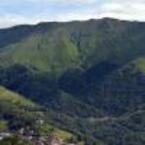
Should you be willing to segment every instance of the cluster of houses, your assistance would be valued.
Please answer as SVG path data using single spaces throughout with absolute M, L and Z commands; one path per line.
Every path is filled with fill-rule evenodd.
M 33 130 L 29 130 L 29 132 L 27 127 L 27 133 L 26 130 L 22 128 L 22 130 L 21 128 L 18 134 L 21 138 L 29 140 L 35 144 L 33 145 L 78 145 L 74 143 L 66 143 L 61 139 L 60 139 L 53 135 L 43 136 L 43 137 L 36 134 L 35 133 Z M 2 140 L 7 137 L 12 136 L 10 135 L 12 134 L 7 131 L 3 131 L 1 132 L 0 133 L 0 140 Z
M 0 140 L 2 140 L 7 137 L 11 136 L 11 134 L 7 131 L 1 131 L 0 134 Z
M 21 138 L 27 140 L 29 140 L 35 144 L 33 145 L 78 145 L 75 143 L 70 142 L 68 143 L 67 141 L 67 144 L 64 140 L 60 139 L 54 135 L 50 134 L 51 135 L 43 136 L 39 135 L 36 131 L 29 126 L 26 126 L 21 128 L 15 133 Z M 11 131 L 7 130 L 0 130 L 0 140 L 4 140 L 3 139 L 11 136 L 12 135 Z M 43 124 L 43 121 L 42 121 L 40 122 L 39 123 L 39 124 Z
M 38 134 L 32 129 L 30 129 L 32 128 L 28 126 L 25 128 L 21 128 L 19 131 L 19 135 L 25 139 L 32 141 L 35 145 L 78 145 L 74 143 L 65 143 L 65 141 L 56 137 L 56 136 L 51 134 L 47 136 L 41 136 Z

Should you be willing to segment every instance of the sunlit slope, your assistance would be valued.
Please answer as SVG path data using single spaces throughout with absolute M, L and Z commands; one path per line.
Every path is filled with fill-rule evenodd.
M 6 47 L 1 46 L 0 61 L 1 65 L 13 65 L 14 63 L 18 63 L 26 66 L 32 69 L 38 69 L 39 71 L 55 73 L 59 74 L 71 68 L 88 68 L 106 61 L 120 65 L 124 64 L 145 54 L 144 44 L 143 42 L 145 35 L 144 31 L 140 30 L 145 28 L 145 26 L 141 23 L 132 23 L 117 20 L 109 19 L 102 19 L 100 20 L 91 20 L 83 22 L 56 23 L 50 23 L 40 24 L 35 26 L 31 26 L 31 30 L 29 35 L 24 35 L 18 42 L 18 40 L 12 43 L 7 43 Z M 15 29 L 14 30 L 15 33 L 19 33 Z M 20 36 L 22 35 L 20 32 Z
M 17 104 L 19 107 L 19 105 L 22 106 L 33 106 L 31 107 L 35 106 L 35 104 L 29 100 L 27 99 L 23 96 L 19 94 L 9 90 L 1 86 L 0 87 L 0 99 L 1 103 L 2 101 L 11 103 L 12 104 Z
M 3 62 L 2 66 L 3 65 L 10 66 L 8 65 L 19 64 L 24 65 L 31 68 L 44 72 L 49 72 L 54 73 L 61 72 L 65 70 L 74 65 L 78 57 L 78 51 L 75 45 L 65 36 L 60 36 L 56 38 L 52 37 L 48 35 L 35 35 L 37 36 L 32 36 L 22 41 L 15 44 L 11 45 L 6 48 L 7 51 L 5 51 L 1 54 L 1 62 Z

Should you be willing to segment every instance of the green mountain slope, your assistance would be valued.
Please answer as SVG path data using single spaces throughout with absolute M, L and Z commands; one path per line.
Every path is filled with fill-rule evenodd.
M 2 102 L 3 101 L 8 102 L 12 104 L 16 104 L 22 106 L 35 106 L 35 104 L 29 100 L 25 98 L 25 97 L 13 92 L 8 90 L 5 88 L 1 86 L 0 89 L 0 101 Z
M 45 114 L 54 124 L 56 126 L 64 128 L 76 133 L 84 139 L 87 145 L 95 144 L 114 145 L 143 144 L 144 131 L 145 129 L 143 121 L 144 109 L 140 107 L 145 105 L 145 85 L 144 81 L 145 71 L 145 47 L 144 43 L 145 35 L 145 23 L 123 21 L 105 18 L 106 19 L 92 20 L 81 22 L 77 21 L 65 23 L 43 23 L 33 26 L 20 26 L 0 31 L 0 84 L 16 92 L 25 96 L 26 100 L 18 100 L 16 104 L 19 102 L 27 102 L 27 99 L 36 104 L 43 107 L 47 110 Z M 135 113 L 141 110 L 141 114 Z M 9 101 L 13 102 L 11 96 Z M 135 124 L 139 121 L 141 124 Z M 127 116 L 132 116 L 128 118 Z
M 3 48 L 0 49 L 5 52 L 1 53 L 1 58 L 4 62 L 2 63 L 18 63 L 29 66 L 39 69 L 43 71 L 55 72 L 64 71 L 69 68 L 80 67 L 90 67 L 94 65 L 98 64 L 104 61 L 109 61 L 117 63 L 119 65 L 135 58 L 139 56 L 144 54 L 144 45 L 142 40 L 145 36 L 144 32 L 140 32 L 140 28 L 145 26 L 140 23 L 133 23 L 130 27 L 130 23 L 117 20 L 103 19 L 98 21 L 92 20 L 84 22 L 57 23 L 56 25 L 52 23 L 41 24 L 32 28 L 36 31 L 30 33 L 29 37 L 23 37 L 21 41 L 14 43 Z M 50 32 L 49 24 L 56 26 L 54 30 L 53 27 Z M 46 30 L 44 33 L 41 29 L 45 28 Z M 38 34 L 38 27 L 41 30 Z
M 59 140 L 63 141 L 66 143 L 73 142 L 73 140 L 79 144 L 83 145 L 83 140 L 81 143 L 81 140 L 77 141 L 76 135 L 65 130 L 54 126 L 51 122 L 51 119 L 46 118 L 49 116 L 45 116 L 46 110 L 31 101 L 27 99 L 23 96 L 19 94 L 9 90 L 1 86 L 0 87 L 0 125 L 1 133 L 5 132 L 5 131 L 9 132 L 10 136 L 0 140 L 0 144 L 4 144 L 4 145 L 13 143 L 18 144 L 20 142 L 27 145 L 30 143 L 32 145 L 36 143 L 27 139 L 30 136 L 27 136 L 32 129 L 36 133 L 40 135 L 38 136 L 52 136 L 53 140 L 53 136 Z M 21 135 L 19 131 L 22 130 L 27 130 L 27 135 Z M 43 123 L 39 123 L 41 119 L 42 122 L 43 120 Z M 27 129 L 29 125 L 30 131 Z M 37 140 L 36 136 L 34 136 L 36 141 Z M 29 135 L 31 136 L 33 136 L 34 135 Z
M 31 68 L 31 67 L 35 69 L 43 72 L 58 73 L 64 71 L 68 68 L 74 65 L 78 57 L 78 51 L 76 47 L 68 38 L 63 37 L 56 39 L 58 38 L 52 38 L 49 36 L 45 35 L 43 36 L 39 35 L 37 36 L 33 36 L 28 38 L 17 44 L 15 44 L 6 48 L 7 51 L 4 51 L 1 58 L 3 62 L 2 66 L 3 65 L 6 65 L 21 64 Z M 8 57 L 10 58 L 8 59 L 4 59 Z

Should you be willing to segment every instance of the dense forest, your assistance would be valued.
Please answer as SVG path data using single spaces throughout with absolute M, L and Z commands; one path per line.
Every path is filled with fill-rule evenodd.
M 141 22 L 131 22 L 105 18 L 104 19 L 84 21 L 77 21 L 62 23 L 51 22 L 49 23 L 41 23 L 37 25 L 22 25 L 0 30 L 0 84 L 2 89 L 0 89 L 0 113 L 1 120 L 5 120 L 9 129 L 14 131 L 18 130 L 27 124 L 33 128 L 38 134 L 54 132 L 51 130 L 60 130 L 67 134 L 71 134 L 68 140 L 73 140 L 79 144 L 92 145 L 145 145 L 145 46 L 144 42 L 145 36 L 145 23 Z M 36 122 L 41 119 L 45 122 L 45 127 L 43 128 Z M 2 93 L 8 91 L 7 97 Z M 17 135 L 13 138 L 18 140 Z M 47 125 L 48 129 L 44 131 Z

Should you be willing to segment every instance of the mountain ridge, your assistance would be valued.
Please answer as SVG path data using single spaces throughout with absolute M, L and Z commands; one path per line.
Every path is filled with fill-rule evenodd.
M 65 23 L 44 23 L 33 26 L 19 26 L 4 30 L 0 30 L 0 85 L 7 87 L 9 89 L 21 94 L 33 102 L 44 107 L 48 111 L 46 114 L 56 126 L 64 128 L 81 136 L 85 141 L 87 145 L 97 144 L 110 145 L 128 145 L 130 142 L 132 145 L 143 144 L 144 124 L 144 115 L 145 93 L 144 89 L 145 55 L 145 47 L 144 43 L 145 35 L 145 22 L 134 22 L 122 21 L 114 19 L 104 18 L 106 19 L 84 21 L 84 22 L 76 21 Z M 131 116 L 130 118 L 120 119 L 122 116 Z M 138 110 L 142 110 L 138 116 Z

